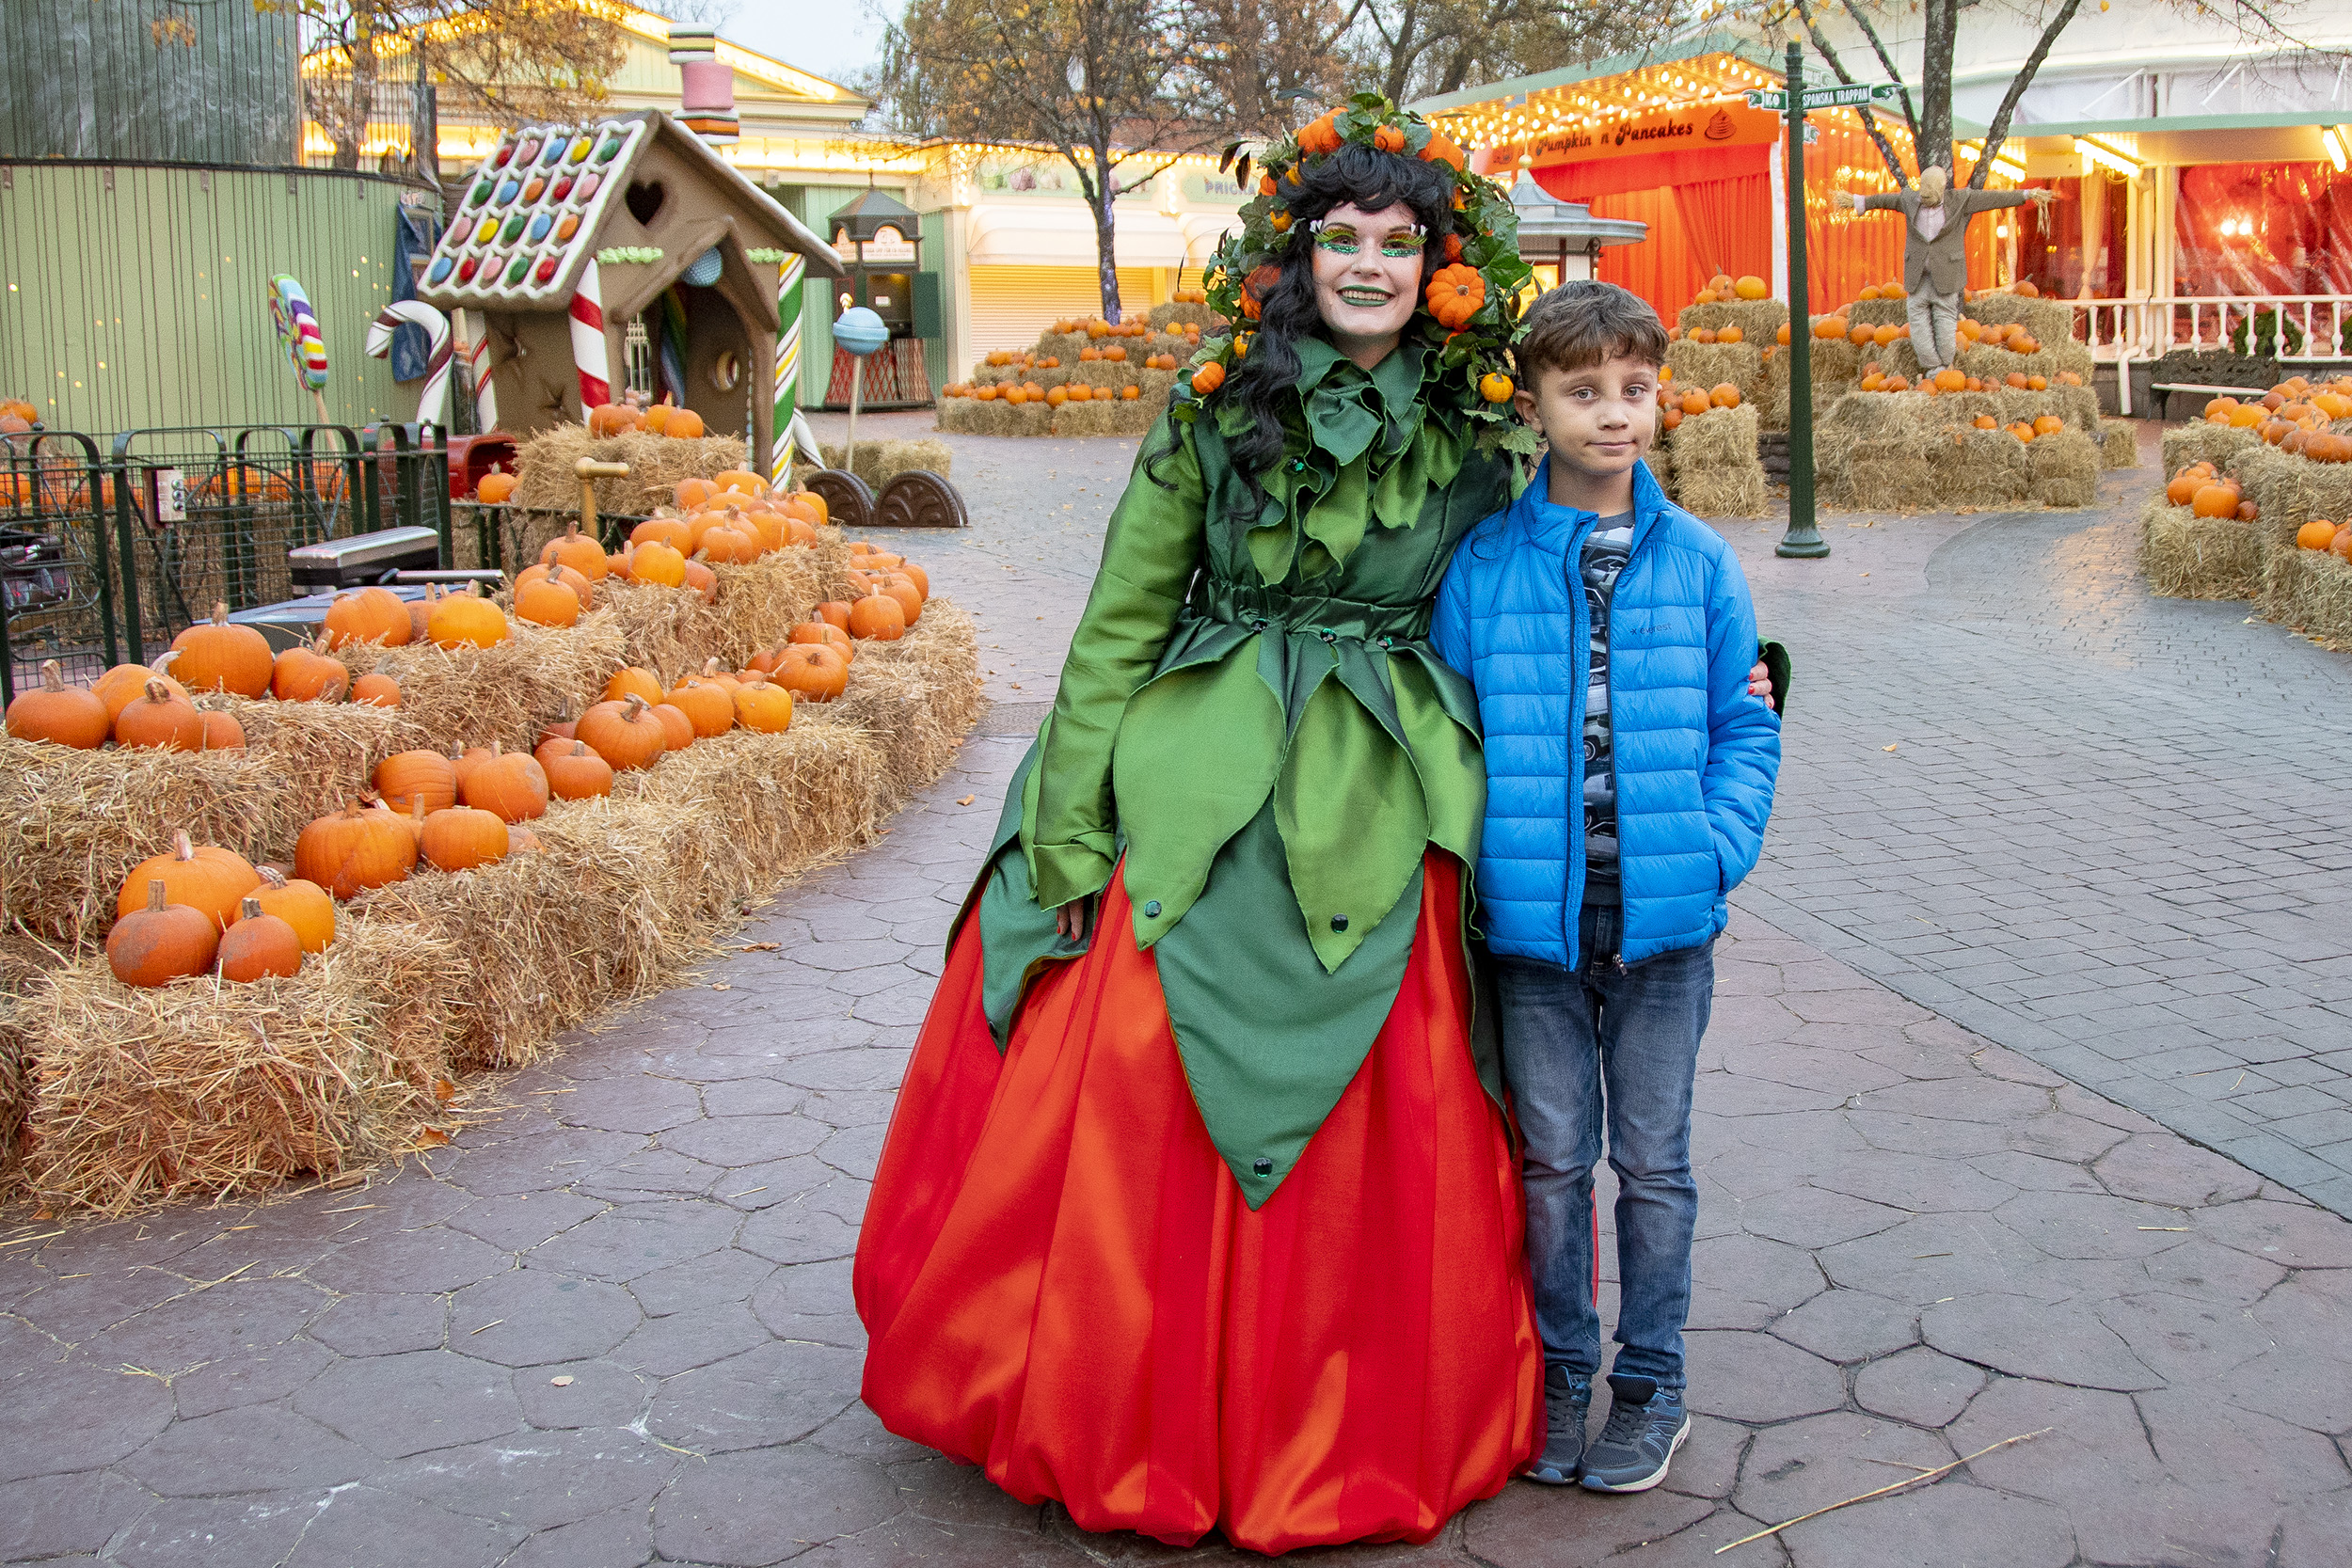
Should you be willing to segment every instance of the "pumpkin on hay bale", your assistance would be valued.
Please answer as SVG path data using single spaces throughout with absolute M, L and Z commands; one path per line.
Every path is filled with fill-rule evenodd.
M 277 756 L 249 751 L 188 752 L 155 747 L 87 751 L 0 737 L 0 897 L 9 920 L 45 940 L 71 947 L 102 939 L 113 921 L 120 879 L 139 861 L 170 850 L 175 832 L 185 831 L 198 842 L 218 844 L 253 859 L 267 858 L 273 846 L 289 845 L 316 804 L 296 793 Z
M 688 478 L 707 478 L 747 465 L 747 443 L 739 436 L 709 436 L 683 439 L 638 430 L 612 436 L 593 436 L 584 425 L 565 424 L 533 436 L 517 449 L 514 505 L 530 510 L 578 513 L 581 486 L 574 467 L 581 457 L 628 464 L 628 476 L 594 481 L 599 515 L 646 515 L 675 499 L 675 484 Z
M 609 594 L 600 592 L 598 608 L 569 627 L 541 627 L 516 623 L 506 641 L 487 647 L 462 646 L 449 651 L 426 643 L 389 648 L 373 644 L 351 645 L 336 651 L 355 673 L 379 673 L 394 678 L 403 693 L 401 713 L 437 748 L 499 741 L 513 749 L 529 750 L 547 722 L 575 716 L 600 692 L 605 680 L 625 662 L 626 638 L 617 615 L 602 607 Z
M 2255 524 L 2232 517 L 2197 517 L 2189 507 L 2171 505 L 2159 492 L 2142 511 L 2139 564 L 2153 593 L 2165 597 L 2208 600 L 2240 600 L 2253 597 L 2263 587 L 2263 559 Z
M 24 1048 L 40 1062 L 40 1085 L 26 1120 L 32 1139 L 24 1179 L 41 1202 L 119 1214 L 158 1200 L 252 1193 L 305 1172 L 327 1178 L 403 1153 L 438 1112 L 436 1085 L 444 1077 L 445 1001 L 469 984 L 474 958 L 422 929 L 386 923 L 354 922 L 294 976 L 223 987 L 205 979 L 139 990 L 116 981 L 103 957 L 90 957 L 51 972 L 19 1001 Z
M 1739 387 L 1744 401 L 1754 401 L 1764 378 L 1761 346 L 1749 341 L 1731 344 L 1696 342 L 1684 339 L 1668 343 L 1667 365 L 1675 372 L 1667 387 L 1674 390 L 1709 388 L 1727 382 Z
M 1729 325 L 1740 328 L 1745 344 L 1760 347 L 1774 344 L 1779 326 L 1789 320 L 1788 306 L 1781 300 L 1767 298 L 1754 301 L 1735 299 L 1688 305 L 1677 312 L 1677 323 L 1686 334 L 1700 328 L 1717 332 Z
M 2218 467 L 2241 449 L 2261 444 L 2259 436 L 2250 429 L 2212 424 L 2201 420 L 2166 430 L 2161 437 L 2160 467 L 2167 480 L 2198 462 L 2211 462 Z
M 839 723 L 862 728 L 881 753 L 894 806 L 937 780 L 951 763 L 963 736 L 985 705 L 977 677 L 977 631 L 971 615 L 949 600 L 935 598 L 926 603 L 920 619 L 900 640 L 861 643 L 844 694 L 833 703 L 801 708 L 795 723 Z
M 363 703 L 331 704 L 249 699 L 209 693 L 197 696 L 199 709 L 230 714 L 243 729 L 246 752 L 270 761 L 295 801 L 313 802 L 342 800 L 364 791 L 379 762 L 394 752 L 430 745 L 434 740 L 409 709 L 382 707 Z M 293 833 L 257 846 L 263 858 L 281 859 L 292 852 Z M 302 824 L 289 823 L 294 832 Z

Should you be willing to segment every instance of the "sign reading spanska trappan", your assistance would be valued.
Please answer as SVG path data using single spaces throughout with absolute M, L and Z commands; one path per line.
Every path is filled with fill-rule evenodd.
M 1774 143 L 1785 135 L 1779 114 L 1733 103 L 1665 108 L 1622 118 L 1595 126 L 1575 128 L 1497 148 L 1492 166 L 1508 167 L 1525 154 L 1535 167 L 1719 147 L 1752 146 Z

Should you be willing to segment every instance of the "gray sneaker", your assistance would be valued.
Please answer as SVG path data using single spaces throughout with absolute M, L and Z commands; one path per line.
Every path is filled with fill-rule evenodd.
M 1586 1428 L 1592 1393 L 1591 1378 L 1558 1365 L 1547 1365 L 1545 1393 L 1549 1433 L 1544 1450 L 1523 1473 L 1532 1481 L 1552 1485 L 1571 1485 L 1578 1480 L 1586 1448 Z
M 1665 1479 L 1673 1456 L 1687 1437 L 1691 1422 L 1679 1390 L 1661 1388 L 1654 1379 L 1637 1375 L 1611 1373 L 1608 1379 L 1613 1397 L 1603 1433 L 1585 1456 L 1581 1483 L 1588 1490 L 1625 1494 L 1655 1488 Z

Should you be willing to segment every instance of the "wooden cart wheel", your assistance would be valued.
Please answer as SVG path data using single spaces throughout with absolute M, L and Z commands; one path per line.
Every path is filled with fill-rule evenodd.
M 804 485 L 822 497 L 827 506 L 829 522 L 839 527 L 867 527 L 873 524 L 876 509 L 876 498 L 864 481 L 849 470 L 826 468 L 805 475 Z
M 875 525 L 886 528 L 961 528 L 969 526 L 968 511 L 960 493 L 945 477 L 931 470 L 905 470 L 886 482 L 881 490 Z

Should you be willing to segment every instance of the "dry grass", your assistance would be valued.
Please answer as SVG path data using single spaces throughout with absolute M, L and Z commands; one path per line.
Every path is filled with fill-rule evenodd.
M 928 470 L 947 478 L 952 461 L 951 450 L 944 443 L 931 438 L 860 441 L 856 447 L 854 473 L 875 490 L 902 471 Z M 820 443 L 820 454 L 825 467 L 838 468 L 845 449 L 842 443 Z
M 2074 507 L 2088 506 L 2095 502 L 2100 470 L 2099 446 L 2079 429 L 2071 428 L 2037 437 L 2025 449 L 2032 478 L 2026 499 L 2045 506 Z
M 2161 439 L 2161 470 L 2168 481 L 2183 469 L 2201 461 L 2222 467 L 2238 450 L 2261 443 L 2251 431 L 2199 420 L 2165 431 Z
M 0 736 L 0 895 L 9 920 L 41 938 L 70 945 L 101 938 L 110 927 L 120 880 L 141 859 L 168 850 L 175 831 L 185 830 L 197 844 L 218 844 L 257 860 L 291 837 L 322 808 L 292 791 L 273 758 L 256 752 L 187 753 L 149 748 L 83 751 Z
M 2265 616 L 2333 649 L 2352 652 L 2352 566 L 2328 551 L 2291 549 L 2272 552 L 2264 572 L 2263 597 Z
M 2209 600 L 2250 599 L 2263 588 L 2263 556 L 2254 525 L 2233 519 L 2196 518 L 2188 508 L 2170 506 L 2160 495 L 2150 501 L 2141 517 L 2140 566 L 2152 592 L 2162 596 Z
M 2109 470 L 2127 469 L 2138 466 L 2137 421 L 2129 419 L 2105 417 L 2099 422 L 2102 467 Z
M 393 752 L 434 744 L 437 738 L 406 709 L 383 708 L 364 704 L 284 703 L 268 700 L 254 701 L 224 694 L 201 697 L 199 706 L 230 711 L 244 728 L 247 752 L 265 760 L 294 802 L 321 802 L 309 816 L 315 816 L 368 788 L 377 763 Z M 284 836 L 262 845 L 267 859 L 290 858 L 298 822 Z
M 375 644 L 349 645 L 337 654 L 356 674 L 372 669 L 392 677 L 402 690 L 402 716 L 419 727 L 436 748 L 500 742 L 527 751 L 547 722 L 577 715 L 624 662 L 628 644 L 622 616 L 600 604 L 572 627 L 554 628 L 513 623 L 509 641 L 490 647 L 446 650 L 422 642 L 390 649 Z
M 850 558 L 849 546 L 837 529 L 822 529 L 818 545 L 771 551 L 751 564 L 716 566 L 718 587 L 712 641 L 691 666 L 699 670 L 703 657 L 719 657 L 729 668 L 739 667 L 755 653 L 776 644 L 794 625 L 809 619 L 817 603 L 845 596 Z
M 2033 480 L 2026 448 L 2006 431 L 1959 428 L 1926 438 L 1920 449 L 1931 468 L 1932 503 L 1941 508 L 1993 507 L 2012 503 L 2027 493 Z
M 1674 494 L 1677 503 L 1700 517 L 1760 516 L 1768 498 L 1767 484 L 1757 451 L 1758 413 L 1753 404 L 1744 403 L 1735 408 L 1715 408 L 1703 415 L 1686 417 L 1667 441 L 1675 476 Z
M 1676 503 L 1701 518 L 1751 517 L 1763 515 L 1770 497 L 1766 478 L 1759 464 L 1744 469 L 1705 467 L 1678 476 L 1675 495 Z
M 1223 326 L 1224 319 L 1206 304 L 1172 303 L 1154 305 L 1148 312 L 1148 322 L 1154 329 L 1165 330 L 1170 323 L 1200 325 L 1205 334 Z
M 1674 494 L 1673 473 L 1670 455 L 1661 444 L 1645 455 L 1644 460 L 1663 492 L 1672 499 Z
M 517 450 L 515 503 L 517 507 L 577 513 L 581 494 L 574 465 L 582 457 L 627 463 L 631 470 L 627 478 L 596 481 L 597 511 L 643 516 L 675 500 L 675 485 L 690 477 L 707 478 L 726 469 L 745 467 L 748 458 L 746 443 L 738 436 L 711 436 L 687 440 L 639 432 L 613 437 L 592 437 L 584 427 L 565 424 L 529 439 Z
M 926 605 L 918 624 L 899 641 L 861 644 L 845 695 L 834 704 L 800 710 L 812 720 L 861 728 L 882 753 L 888 779 L 887 797 L 892 807 L 932 783 L 946 770 L 963 736 L 985 705 L 977 677 L 977 635 L 972 616 L 949 600 L 934 599 Z
M 24 1123 L 30 1101 L 32 1058 L 24 1039 L 22 1009 L 26 995 L 67 959 L 65 954 L 20 934 L 0 929 L 0 1199 L 12 1193 L 21 1174 Z
M 123 987 L 95 955 L 58 970 L 23 1000 L 22 1033 L 38 1068 L 25 1180 L 41 1202 L 113 1214 L 156 1200 L 247 1193 L 306 1172 L 326 1177 L 403 1152 L 437 1111 L 435 1085 L 444 1072 L 442 1000 L 461 989 L 472 957 L 419 928 L 380 922 L 354 922 L 296 976 L 231 987 L 205 977 L 145 990 Z
M 1844 443 L 1836 464 L 1822 463 L 1824 498 L 1834 506 L 1878 512 L 1912 511 L 1934 505 L 1931 467 L 1917 438 L 1908 436 L 1870 436 Z
M 1787 305 L 1778 299 L 1753 301 L 1732 301 L 1685 306 L 1677 314 L 1677 324 L 1686 333 L 1702 328 L 1719 331 L 1724 326 L 1735 325 L 1741 330 L 1745 343 L 1758 345 L 1773 343 L 1779 326 L 1790 319 Z
M 1989 325 L 2023 325 L 2031 336 L 2045 345 L 2074 341 L 2074 308 L 2063 302 L 2047 298 L 2024 296 L 2006 293 L 1986 293 L 1963 304 L 1963 315 Z
M 1156 403 L 1148 396 L 1133 401 L 1094 401 L 1084 404 L 1068 404 L 1054 411 L 1050 433 L 1057 436 L 1134 436 L 1147 433 L 1165 407 L 1165 397 Z

